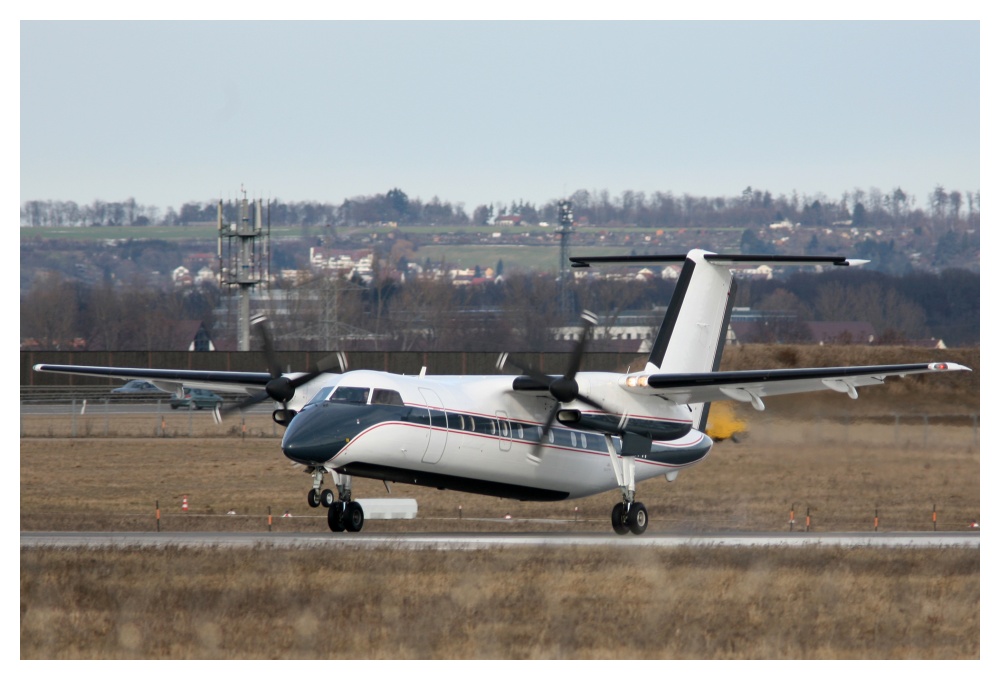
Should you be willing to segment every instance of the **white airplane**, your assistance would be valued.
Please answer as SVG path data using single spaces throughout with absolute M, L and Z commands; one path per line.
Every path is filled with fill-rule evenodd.
M 765 397 L 830 389 L 856 400 L 858 387 L 883 384 L 889 376 L 970 370 L 954 362 L 718 372 L 735 291 L 735 268 L 762 264 L 854 266 L 866 262 L 839 257 L 722 255 L 694 249 L 685 255 L 572 258 L 575 267 L 604 263 L 682 264 L 681 274 L 644 369 L 626 374 L 578 371 L 594 317 L 585 312 L 583 333 L 564 375 L 547 375 L 521 365 L 522 375 L 448 376 L 402 375 L 370 370 L 347 371 L 341 354 L 339 373 L 327 362 L 310 373 L 281 373 L 265 325 L 256 318 L 270 366 L 270 372 L 201 371 L 38 364 L 36 371 L 147 380 L 164 390 L 177 391 L 186 386 L 249 394 L 235 409 L 272 399 L 280 405 L 272 417 L 286 428 L 281 444 L 283 454 L 313 475 L 308 504 L 327 507 L 330 530 L 360 532 L 364 523 L 364 509 L 351 497 L 353 476 L 531 501 L 559 501 L 619 489 L 622 498 L 611 510 L 611 525 L 617 534 L 642 534 L 648 526 L 647 508 L 636 500 L 636 483 L 661 475 L 672 482 L 680 471 L 705 459 L 714 442 L 704 433 L 711 401 L 736 400 L 763 411 Z M 336 490 L 322 487 L 327 474 Z M 502 369 L 507 357 L 502 355 L 497 367 Z

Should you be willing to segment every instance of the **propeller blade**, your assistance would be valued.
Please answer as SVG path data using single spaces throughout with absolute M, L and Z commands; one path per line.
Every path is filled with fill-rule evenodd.
M 577 394 L 576 399 L 606 413 L 610 413 L 609 409 L 604 406 L 599 402 L 590 397 L 583 395 Z
M 218 407 L 216 411 L 218 415 L 218 422 L 222 422 L 220 420 L 237 411 L 242 411 L 256 404 L 266 400 L 271 397 L 266 391 L 262 391 L 245 399 L 233 404 Z
M 335 354 L 328 355 L 319 361 L 313 370 L 301 376 L 289 380 L 289 386 L 294 389 L 307 383 L 324 373 L 331 372 L 342 373 L 346 372 L 347 364 L 346 357 L 343 352 L 339 351 Z
M 261 391 L 235 404 L 219 408 L 217 413 L 218 421 L 236 411 L 242 411 L 249 407 L 262 402 L 269 398 L 281 405 L 281 410 L 288 412 L 288 402 L 294 397 L 296 389 L 311 381 L 326 372 L 347 372 L 347 360 L 345 354 L 340 351 L 322 358 L 313 370 L 294 378 L 288 378 L 282 374 L 273 346 L 266 322 L 266 317 L 259 315 L 252 321 L 260 334 L 272 378 Z
M 584 321 L 580 339 L 574 348 L 571 358 L 569 368 L 564 376 L 567 379 L 573 379 L 578 371 L 581 364 L 587 341 L 592 328 L 596 323 L 596 316 L 592 313 L 588 311 L 584 311 L 581 317 Z
M 530 366 L 521 364 L 513 360 L 508 358 L 506 363 L 509 363 L 523 372 L 522 373 L 531 378 L 537 382 L 547 387 L 551 385 L 557 378 L 552 377 L 537 370 Z
M 263 315 L 256 315 L 251 319 L 251 323 L 261 337 L 269 372 L 272 378 L 278 378 L 283 374 L 275 352 L 270 332 L 267 325 L 267 317 Z
M 545 422 L 542 427 L 539 436 L 539 440 L 534 446 L 531 455 L 536 461 L 541 459 L 540 454 L 550 430 L 559 410 L 559 405 L 557 402 L 549 412 Z
M 288 379 L 288 386 L 291 387 L 294 395 L 294 389 L 303 385 L 311 381 L 323 373 L 325 371 L 319 370 L 314 370 L 310 372 L 297 377 L 293 379 Z

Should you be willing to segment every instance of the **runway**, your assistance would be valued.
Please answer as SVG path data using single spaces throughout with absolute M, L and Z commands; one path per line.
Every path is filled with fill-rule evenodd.
M 21 548 L 55 547 L 60 548 L 141 548 L 145 547 L 228 548 L 249 548 L 260 547 L 309 549 L 366 548 L 461 550 L 524 547 L 595 547 L 599 546 L 668 548 L 689 547 L 707 548 L 746 547 L 822 546 L 896 548 L 932 548 L 955 547 L 980 549 L 980 533 L 970 532 L 803 533 L 749 532 L 684 534 L 672 533 L 617 536 L 606 533 L 401 533 L 315 534 L 302 533 L 126 532 L 20 532 Z

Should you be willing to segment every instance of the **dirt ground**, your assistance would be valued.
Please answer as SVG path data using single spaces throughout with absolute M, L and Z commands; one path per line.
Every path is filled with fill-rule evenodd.
M 630 550 L 624 536 L 621 549 L 506 549 L 465 552 L 370 550 L 87 550 L 21 549 L 20 656 L 24 659 L 974 659 L 980 658 L 979 551 L 843 549 Z M 938 530 L 967 531 L 980 512 L 980 453 L 978 414 L 923 415 L 915 408 L 903 415 L 747 413 L 748 433 L 738 441 L 719 442 L 704 462 L 683 472 L 672 484 L 659 477 L 639 484 L 637 493 L 650 512 L 650 532 L 742 530 L 804 531 L 808 517 L 811 531 L 873 531 L 877 512 L 879 531 L 931 530 L 935 511 Z M 22 417 L 20 448 L 20 530 L 155 531 L 158 504 L 162 531 L 266 531 L 270 514 L 274 531 L 327 533 L 325 513 L 305 504 L 311 478 L 285 459 L 267 418 L 219 429 L 206 414 L 175 413 L 162 418 L 77 418 L 75 438 L 66 419 Z M 366 521 L 365 532 L 482 531 L 611 531 L 609 514 L 618 492 L 558 503 L 529 503 L 395 484 L 391 495 L 418 499 L 417 520 Z M 379 481 L 355 479 L 355 497 L 386 497 L 386 487 Z
M 936 420 L 910 417 L 901 421 L 756 419 L 749 421 L 749 434 L 738 442 L 718 442 L 707 459 L 668 483 L 661 477 L 638 484 L 638 495 L 650 512 L 652 530 L 787 530 L 794 511 L 794 530 L 804 530 L 807 512 L 812 531 L 872 529 L 877 511 L 881 530 L 931 529 L 935 511 L 938 529 L 964 529 L 980 516 L 979 429 L 971 418 Z M 270 513 L 275 531 L 326 531 L 324 510 L 308 508 L 305 499 L 312 478 L 281 455 L 279 438 L 271 435 L 266 422 L 252 423 L 247 436 L 240 431 L 223 431 L 222 436 L 170 436 L 154 436 L 149 424 L 126 418 L 113 422 L 115 432 L 150 432 L 150 436 L 75 437 L 24 436 L 20 448 L 20 505 L 22 530 L 66 529 L 153 530 L 158 503 L 162 530 L 265 530 Z M 616 490 L 582 499 L 552 503 L 529 503 L 392 483 L 391 496 L 418 499 L 418 520 L 368 521 L 365 531 L 432 530 L 610 530 L 609 513 L 617 498 Z M 391 492 L 379 481 L 355 479 L 355 497 L 387 497 Z M 23 419 L 22 431 L 47 428 L 46 419 Z M 205 415 L 206 432 L 220 432 Z M 556 524 L 533 521 L 541 519 L 564 520 Z M 183 424 L 186 414 L 174 417 Z

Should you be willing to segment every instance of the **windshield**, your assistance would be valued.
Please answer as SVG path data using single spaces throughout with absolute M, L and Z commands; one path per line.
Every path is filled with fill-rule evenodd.
M 340 386 L 336 388 L 329 398 L 329 401 L 343 403 L 366 404 L 368 400 L 369 388 Z
M 330 386 L 321 388 L 313 398 L 309 401 L 307 405 L 319 403 L 325 401 L 333 390 L 335 387 Z

